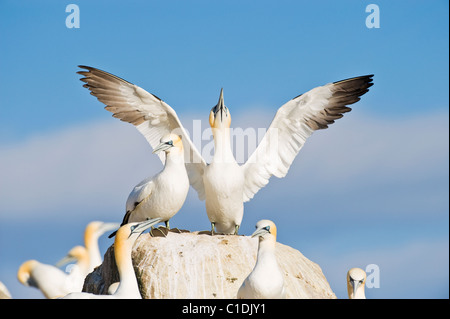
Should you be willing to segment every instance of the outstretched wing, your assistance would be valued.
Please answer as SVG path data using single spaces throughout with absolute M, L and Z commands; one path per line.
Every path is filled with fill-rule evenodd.
M 344 113 L 352 110 L 347 106 L 360 100 L 360 96 L 366 93 L 373 84 L 372 79 L 373 75 L 367 75 L 344 80 L 317 87 L 304 94 L 298 96 L 283 105 L 277 112 L 269 128 L 258 147 L 243 166 L 245 175 L 244 202 L 249 200 L 263 187 L 267 184 L 272 175 L 281 178 L 286 175 L 291 164 L 309 136 L 316 130 L 325 129 L 337 119 L 342 118 Z
M 88 66 L 78 66 L 85 70 L 76 72 L 84 76 L 81 81 L 85 82 L 84 87 L 88 88 L 91 92 L 98 100 L 106 105 L 105 109 L 113 113 L 113 117 L 132 124 L 142 133 L 153 149 L 159 144 L 161 137 L 169 133 L 174 133 L 182 136 L 183 145 L 185 152 L 185 157 L 186 167 L 190 183 L 198 193 L 199 198 L 203 200 L 205 195 L 202 176 L 206 163 L 192 142 L 181 124 L 175 111 L 166 103 L 156 96 L 133 84 L 107 72 Z M 164 165 L 165 157 L 164 152 L 160 152 L 159 156 Z

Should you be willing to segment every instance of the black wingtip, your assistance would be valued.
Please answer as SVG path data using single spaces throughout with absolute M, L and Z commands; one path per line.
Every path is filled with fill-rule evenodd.
M 94 68 L 89 66 L 83 65 L 78 65 L 79 68 L 88 70 L 92 70 Z
M 350 81 L 360 79 L 364 79 L 368 81 L 366 82 L 372 82 L 374 74 L 370 74 L 368 75 L 353 77 L 338 81 L 332 83 L 335 84 Z M 373 86 L 373 83 L 372 84 Z

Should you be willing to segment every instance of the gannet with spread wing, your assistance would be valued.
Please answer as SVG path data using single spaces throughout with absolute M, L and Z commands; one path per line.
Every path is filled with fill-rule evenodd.
M 131 83 L 111 74 L 92 67 L 79 66 L 87 71 L 77 72 L 85 77 L 80 79 L 95 97 L 106 105 L 105 109 L 113 113 L 113 116 L 136 126 L 153 148 L 157 146 L 160 137 L 173 131 L 182 136 L 185 158 L 185 164 L 190 183 L 197 192 L 200 200 L 205 200 L 207 214 L 212 226 L 212 231 L 229 234 L 237 233 L 243 217 L 243 204 L 253 198 L 258 191 L 267 184 L 272 175 L 282 179 L 287 173 L 290 166 L 307 139 L 314 131 L 326 128 L 352 109 L 346 106 L 357 102 L 372 84 L 372 75 L 356 77 L 320 86 L 294 98 L 279 108 L 268 130 L 257 148 L 244 165 L 238 165 L 231 151 L 230 134 L 231 115 L 224 103 L 223 92 L 221 89 L 219 101 L 211 110 L 209 120 L 214 136 L 215 151 L 212 163 L 207 165 L 187 134 L 174 110 L 158 97 Z M 159 157 L 164 163 L 164 156 Z

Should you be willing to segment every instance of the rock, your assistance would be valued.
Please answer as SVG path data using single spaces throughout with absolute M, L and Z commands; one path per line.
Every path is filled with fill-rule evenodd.
M 0 281 L 0 299 L 11 299 L 11 295 L 6 286 Z
M 177 233 L 169 232 L 166 237 L 152 237 L 147 233 L 140 236 L 134 246 L 132 255 L 135 271 L 143 298 L 187 298 L 191 299 L 212 298 L 235 298 L 239 287 L 255 265 L 258 239 L 245 236 L 223 235 L 202 235 L 197 232 L 189 233 Z M 287 298 L 336 298 L 330 287 L 319 266 L 305 257 L 297 250 L 277 242 L 276 254 L 279 261 L 279 265 L 285 274 L 285 282 L 287 290 Z M 87 276 L 84 286 L 83 291 L 99 294 L 107 294 L 108 287 L 119 279 L 114 257 L 114 248 L 112 244 L 105 254 L 103 263 Z

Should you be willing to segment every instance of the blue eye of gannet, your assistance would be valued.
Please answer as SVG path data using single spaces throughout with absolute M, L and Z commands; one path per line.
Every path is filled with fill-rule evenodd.
M 266 226 L 264 229 L 269 232 L 270 232 L 270 226 Z
M 167 142 L 165 143 L 172 146 L 173 146 L 173 141 L 171 140 Z

